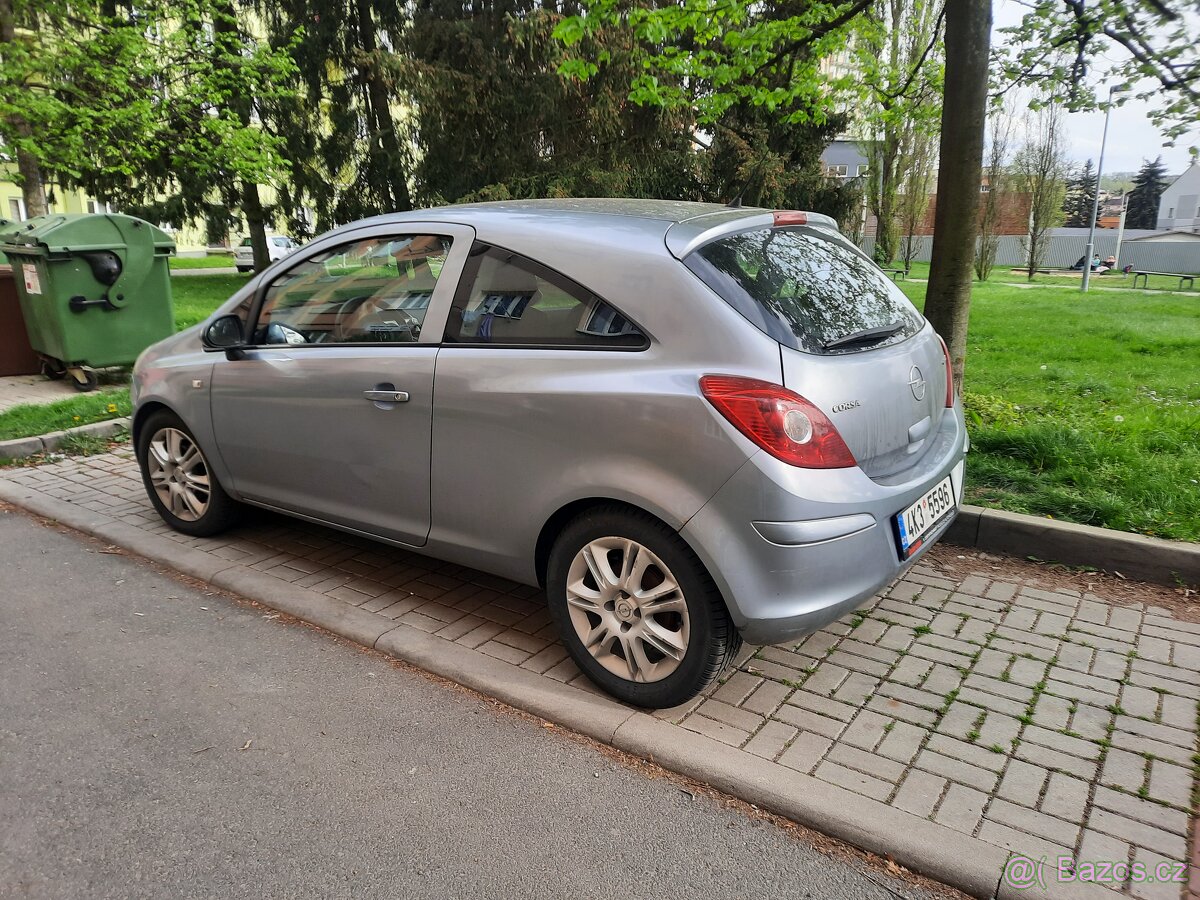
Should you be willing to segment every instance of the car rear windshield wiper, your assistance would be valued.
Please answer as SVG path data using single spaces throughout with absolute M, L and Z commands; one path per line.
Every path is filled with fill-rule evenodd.
M 879 342 L 900 332 L 905 326 L 905 322 L 898 322 L 888 325 L 861 330 L 842 337 L 827 341 L 822 344 L 822 349 L 827 350 L 845 347 L 852 345 Z

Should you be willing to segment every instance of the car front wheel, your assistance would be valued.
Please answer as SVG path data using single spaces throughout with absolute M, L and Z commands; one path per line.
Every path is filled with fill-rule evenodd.
M 194 536 L 211 536 L 227 529 L 236 523 L 240 515 L 240 505 L 223 490 L 201 449 L 183 422 L 170 411 L 160 410 L 149 417 L 140 431 L 136 450 L 145 488 L 154 507 L 164 521 L 175 530 Z
M 675 532 L 648 514 L 615 505 L 590 511 L 571 522 L 562 532 L 551 551 L 546 580 L 550 608 L 571 658 L 594 683 L 620 700 L 640 707 L 665 708 L 682 704 L 713 682 L 733 659 L 741 643 L 717 588 L 697 557 Z

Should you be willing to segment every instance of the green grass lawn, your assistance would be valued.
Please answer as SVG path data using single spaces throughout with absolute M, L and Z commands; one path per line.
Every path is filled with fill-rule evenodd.
M 0 414 L 0 440 L 44 434 L 77 426 L 130 415 L 131 409 L 129 391 L 127 386 L 71 397 L 48 404 L 16 406 Z
M 974 287 L 966 371 L 966 406 L 973 447 L 968 466 L 967 499 L 977 504 L 1152 535 L 1200 541 L 1200 301 L 1195 294 L 1098 291 L 1083 297 L 1079 292 L 1044 286 L 1032 289 L 992 282 Z M 214 275 L 173 280 L 177 326 L 181 329 L 200 322 L 246 281 L 246 276 Z M 56 418 L 51 430 L 129 412 L 127 391 L 104 395 L 83 395 L 64 402 L 85 404 Z M 921 307 L 926 285 L 912 279 L 899 285 Z M 8 413 L 0 415 L 0 438 L 16 436 Z M 117 403 L 120 413 L 100 415 L 93 402 L 106 409 L 109 402 Z M 915 278 L 925 278 L 928 266 L 913 270 Z
M 1106 291 L 1088 294 L 1052 289 L 1029 289 L 988 282 L 974 289 L 965 377 L 968 424 L 974 446 L 968 465 L 968 499 L 977 504 L 1146 534 L 1195 541 L 1200 537 L 1200 299 L 1193 295 Z M 925 285 L 912 281 L 900 283 L 909 297 L 922 306 Z
M 1101 274 L 1093 274 L 1089 284 L 1089 294 L 1095 288 L 1132 290 L 1133 275 L 1124 276 L 1119 271 Z M 1034 277 L 1033 284 L 1081 291 L 1081 273 L 1039 274 Z M 1025 272 L 1010 266 L 996 266 L 990 274 L 989 283 L 1030 284 Z M 1179 279 L 1159 276 L 1149 276 L 1147 289 L 1178 292 Z M 913 262 L 909 275 L 913 279 L 928 279 L 929 263 Z M 1198 276 L 1193 289 L 1188 289 L 1182 293 L 1200 294 L 1200 276 Z M 896 263 L 895 267 L 902 269 L 903 263 Z M 1139 279 L 1139 291 L 1144 290 Z
M 171 279 L 176 325 L 177 329 L 181 330 L 201 322 L 238 289 L 245 284 L 250 276 L 246 274 L 231 274 L 227 275 L 200 275 Z
M 205 257 L 181 257 L 173 256 L 169 258 L 169 269 L 194 269 L 232 267 L 234 263 L 232 253 L 211 252 Z

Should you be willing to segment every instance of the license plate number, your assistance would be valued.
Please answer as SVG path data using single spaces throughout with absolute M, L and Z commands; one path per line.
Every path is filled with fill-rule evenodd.
M 927 534 L 956 508 L 952 479 L 948 476 L 909 507 L 895 516 L 901 556 L 906 559 L 919 550 L 923 543 L 923 536 Z

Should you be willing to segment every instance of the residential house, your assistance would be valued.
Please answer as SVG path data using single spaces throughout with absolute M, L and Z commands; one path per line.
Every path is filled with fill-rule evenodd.
M 1200 232 L 1200 158 L 1194 156 L 1190 167 L 1165 189 L 1160 199 L 1157 223 L 1157 228 L 1161 230 L 1190 231 Z

